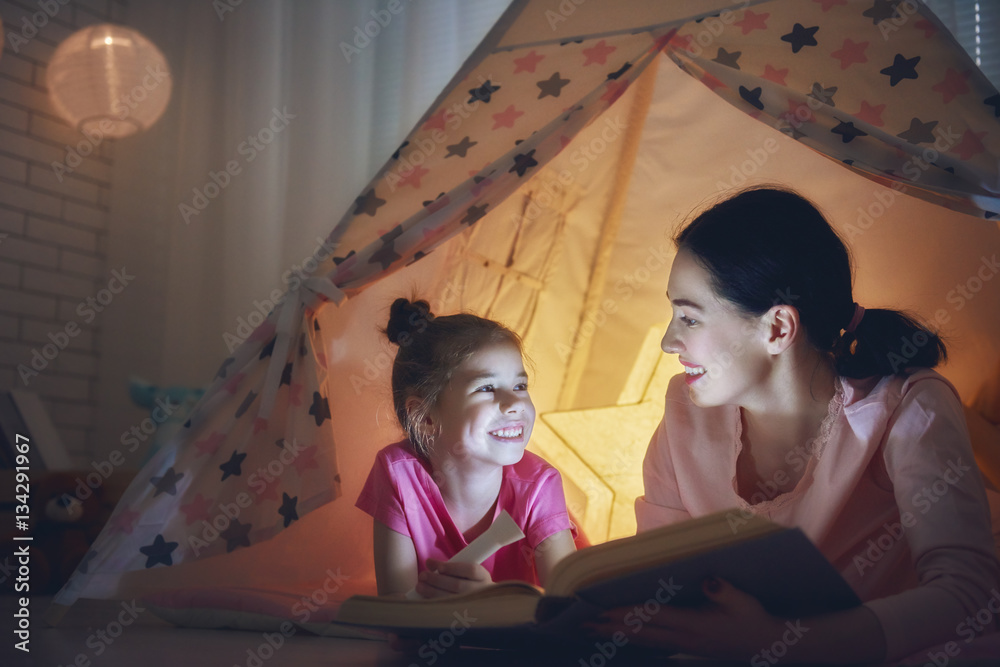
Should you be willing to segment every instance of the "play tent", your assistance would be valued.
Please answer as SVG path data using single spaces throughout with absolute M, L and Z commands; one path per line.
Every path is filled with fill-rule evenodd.
M 408 136 L 333 227 L 311 278 L 297 283 L 220 366 L 181 431 L 144 466 L 56 603 L 67 606 L 80 597 L 133 597 L 168 593 L 193 605 L 239 605 L 251 598 L 276 615 L 317 620 L 347 594 L 373 591 L 369 519 L 353 505 L 377 449 L 398 438 L 387 382 L 393 350 L 378 332 L 393 297 L 415 293 L 430 300 L 436 313 L 469 310 L 504 321 L 523 335 L 532 363 L 532 395 L 540 414 L 532 446 L 562 470 L 571 511 L 593 542 L 627 534 L 643 448 L 662 411 L 663 379 L 677 369 L 657 351 L 656 330 L 669 315 L 663 292 L 673 253 L 670 234 L 689 214 L 729 190 L 758 182 L 787 183 L 818 203 L 855 249 L 858 302 L 913 309 L 952 338 L 952 361 L 942 370 L 987 420 L 978 423 L 985 438 L 998 438 L 989 395 L 1000 367 L 1000 231 L 992 218 L 1000 208 L 1000 96 L 932 14 L 918 3 L 874 0 L 673 1 L 515 0 Z

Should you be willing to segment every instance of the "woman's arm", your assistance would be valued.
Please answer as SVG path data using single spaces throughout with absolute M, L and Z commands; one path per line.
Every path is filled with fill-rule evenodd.
M 413 589 L 417 582 L 418 563 L 416 553 L 411 538 L 392 530 L 380 521 L 374 520 L 373 549 L 378 595 L 402 595 Z
M 914 374 L 907 382 L 884 447 L 884 463 L 893 491 L 919 585 L 903 592 L 867 602 L 866 606 L 877 615 L 885 633 L 888 660 L 898 659 L 928 646 L 965 639 L 966 621 L 988 606 L 991 591 L 1000 585 L 1000 568 L 991 531 L 988 505 L 980 471 L 975 464 L 960 398 L 942 377 Z M 997 626 L 995 616 L 986 625 L 989 632 Z
M 567 529 L 553 534 L 538 544 L 534 551 L 535 565 L 540 583 L 544 587 L 555 565 L 562 559 L 576 550 L 571 530 Z

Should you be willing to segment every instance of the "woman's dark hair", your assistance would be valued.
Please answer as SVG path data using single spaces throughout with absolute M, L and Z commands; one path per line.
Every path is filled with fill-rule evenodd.
M 791 191 L 773 187 L 760 187 L 743 191 L 709 208 L 684 227 L 675 238 L 676 248 L 690 252 L 711 275 L 715 292 L 747 314 L 759 317 L 777 303 L 796 307 L 809 342 L 818 350 L 832 354 L 839 375 L 855 378 L 906 373 L 911 368 L 932 368 L 947 357 L 944 342 L 913 317 L 896 310 L 866 309 L 853 332 L 845 332 L 854 317 L 856 305 L 852 295 L 852 270 L 850 254 L 843 241 L 811 202 Z
M 399 297 L 392 303 L 388 322 L 383 331 L 391 343 L 399 346 L 392 369 L 392 389 L 395 412 L 417 455 L 426 460 L 434 437 L 420 426 L 458 367 L 477 351 L 492 344 L 510 343 L 523 355 L 522 341 L 517 334 L 497 322 L 467 313 L 434 317 L 426 300 L 412 301 Z M 414 397 L 419 399 L 418 407 L 407 410 L 407 400 Z

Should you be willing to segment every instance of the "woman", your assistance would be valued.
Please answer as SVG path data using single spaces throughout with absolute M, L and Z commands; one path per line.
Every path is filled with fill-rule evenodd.
M 662 342 L 663 351 L 678 355 L 687 373 L 670 381 L 663 420 L 649 447 L 644 464 L 645 494 L 635 502 L 640 531 L 734 507 L 803 529 L 866 603 L 856 609 L 803 620 L 771 617 L 755 599 L 723 581 L 709 580 L 703 585 L 711 603 L 695 611 L 665 608 L 635 635 L 634 642 L 697 654 L 770 663 L 787 654 L 787 660 L 844 663 L 898 659 L 926 647 L 995 629 L 995 615 L 972 631 L 965 624 L 987 606 L 1000 581 L 983 484 L 973 460 L 961 405 L 954 388 L 931 368 L 946 356 L 940 338 L 898 311 L 863 308 L 853 301 L 850 257 L 842 241 L 812 204 L 793 192 L 766 188 L 744 191 L 701 214 L 676 236 L 677 252 L 667 289 L 674 314 Z M 617 615 L 611 614 L 602 631 L 624 630 Z M 789 621 L 798 629 L 789 641 Z

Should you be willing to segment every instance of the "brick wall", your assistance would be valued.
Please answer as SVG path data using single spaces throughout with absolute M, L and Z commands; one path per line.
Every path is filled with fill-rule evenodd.
M 94 145 L 60 119 L 49 102 L 45 83 L 46 67 L 57 45 L 76 30 L 94 23 L 125 22 L 126 0 L 0 0 L 4 42 L 0 63 L 0 388 L 25 388 L 40 393 L 68 450 L 83 465 L 94 451 L 99 339 L 101 332 L 101 316 L 86 305 L 88 299 L 96 298 L 111 276 L 105 259 L 114 141 L 99 142 L 91 153 L 80 141 Z M 68 146 L 88 155 L 68 174 L 53 168 L 53 162 L 67 164 Z M 43 369 L 23 380 L 18 365 L 34 370 L 45 364 Z

